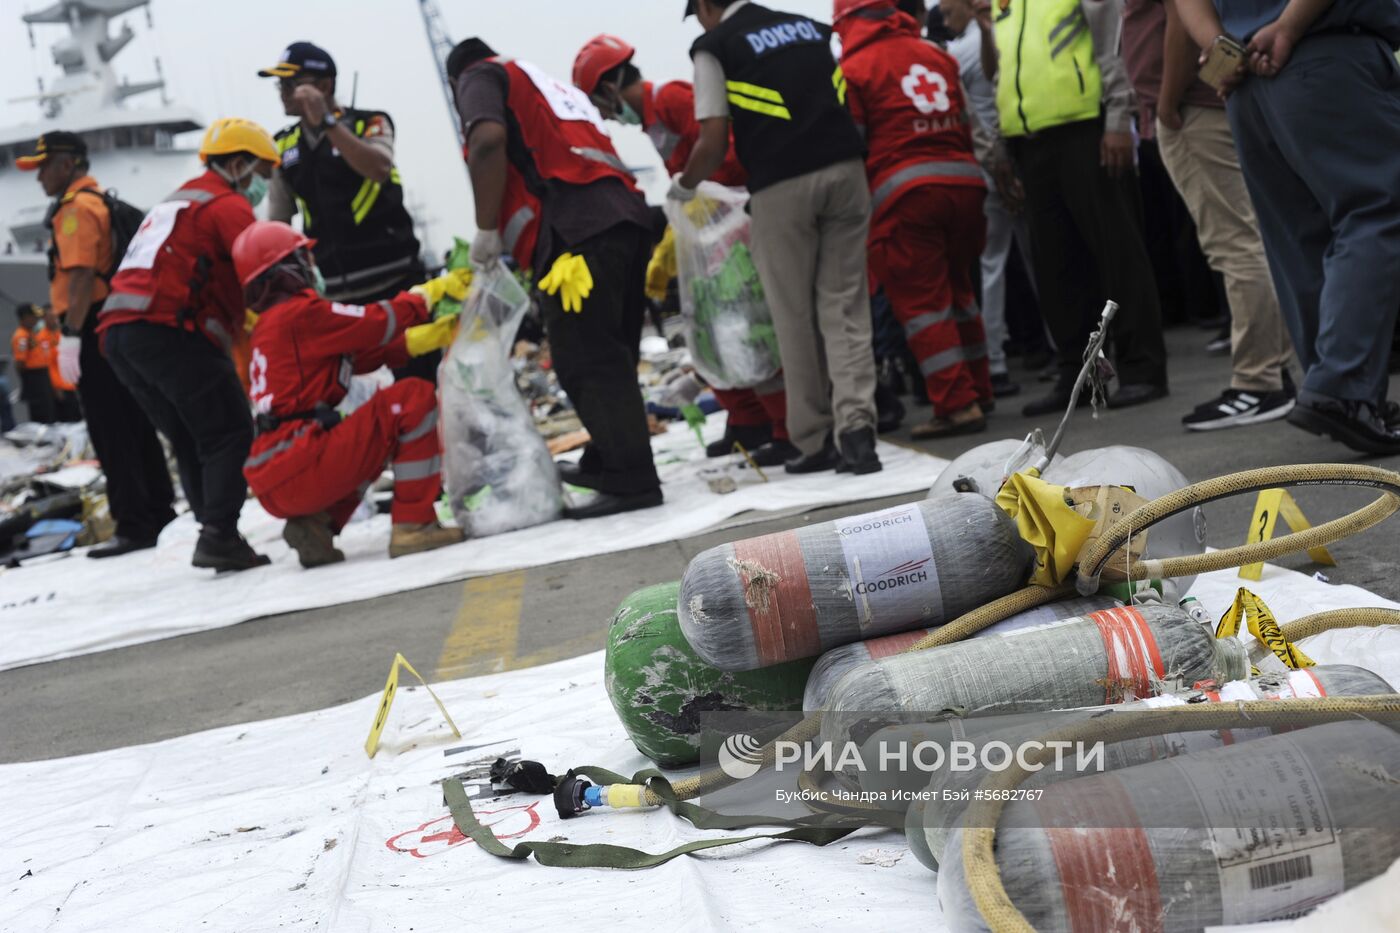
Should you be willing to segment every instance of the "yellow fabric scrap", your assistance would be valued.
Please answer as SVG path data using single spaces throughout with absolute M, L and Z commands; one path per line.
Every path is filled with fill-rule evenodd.
M 1066 487 L 1052 484 L 1040 479 L 1037 471 L 1033 469 L 1012 475 L 997 494 L 995 503 L 1015 521 L 1021 537 L 1033 546 L 1036 553 L 1036 568 L 1029 582 L 1042 586 L 1056 586 L 1067 579 L 1096 523 L 1078 514 L 1066 501 Z

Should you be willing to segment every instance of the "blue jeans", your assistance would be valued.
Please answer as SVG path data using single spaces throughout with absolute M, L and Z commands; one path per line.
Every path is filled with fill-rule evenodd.
M 1324 34 L 1304 39 L 1275 79 L 1251 77 L 1228 99 L 1229 118 L 1283 314 L 1304 372 L 1303 392 L 1334 399 L 1383 403 L 1388 388 L 1387 365 L 1400 297 L 1400 66 L 1387 43 L 1366 34 Z

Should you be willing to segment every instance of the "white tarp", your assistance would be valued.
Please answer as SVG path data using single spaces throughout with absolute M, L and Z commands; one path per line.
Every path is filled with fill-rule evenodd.
M 652 442 L 666 500 L 663 507 L 585 521 L 562 521 L 476 540 L 438 551 L 388 561 L 389 516 L 348 525 L 338 541 L 347 558 L 344 563 L 305 572 L 280 536 L 283 522 L 268 515 L 251 499 L 243 510 L 241 528 L 253 546 L 273 559 L 269 567 L 219 576 L 188 565 L 198 531 L 191 515 L 183 515 L 165 530 L 156 549 L 101 561 L 86 560 L 77 552 L 0 573 L 0 670 L 231 625 L 262 616 L 352 602 L 487 573 L 545 564 L 650 545 L 694 535 L 747 511 L 814 507 L 924 490 L 947 462 L 905 447 L 879 444 L 884 471 L 860 477 L 830 472 L 792 477 L 779 468 L 766 471 L 769 483 L 746 479 L 729 494 L 713 493 L 698 471 L 720 462 L 706 460 L 693 432 L 678 424 Z M 706 440 L 716 439 L 723 431 L 722 416 L 707 421 Z
M 368 761 L 362 749 L 379 697 L 324 710 L 67 759 L 0 766 L 3 903 L 0 930 L 241 930 L 424 931 L 567 925 L 572 929 L 829 929 L 880 928 L 942 930 L 934 876 L 908 855 L 899 833 L 866 829 L 826 848 L 756 842 L 679 859 L 646 872 L 556 868 L 497 860 L 455 832 L 435 781 L 513 749 L 554 769 L 592 763 L 628 773 L 647 764 L 628 744 L 604 694 L 601 652 L 547 666 L 443 684 L 435 688 L 466 733 L 455 741 L 422 688 L 399 692 L 378 757 Z M 548 799 L 516 797 L 476 804 L 482 819 L 509 842 L 531 840 L 605 841 L 659 852 L 704 835 L 662 811 L 599 811 L 561 822 Z M 1267 598 L 1283 621 L 1319 609 L 1356 605 L 1394 605 L 1353 587 L 1332 587 L 1303 575 L 1271 568 L 1252 589 Z M 1360 663 L 1400 685 L 1400 627 L 1364 632 L 1330 633 L 1302 642 L 1319 663 Z M 1213 615 L 1223 614 L 1239 581 L 1231 571 L 1202 578 L 1195 590 Z M 490 742 L 488 748 L 444 757 L 444 749 Z

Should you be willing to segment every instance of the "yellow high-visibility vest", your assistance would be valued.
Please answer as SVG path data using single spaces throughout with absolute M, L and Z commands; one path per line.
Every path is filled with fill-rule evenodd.
M 1093 40 L 1079 0 L 995 0 L 993 10 L 996 41 L 1000 51 L 997 96 L 1002 135 L 1009 137 L 1025 135 L 1065 124 L 1097 117 L 1101 111 L 1102 77 L 1094 56 Z

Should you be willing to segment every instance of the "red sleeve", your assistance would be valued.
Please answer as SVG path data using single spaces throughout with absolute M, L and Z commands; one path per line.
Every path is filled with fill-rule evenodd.
M 420 296 L 403 292 L 393 298 L 365 305 L 352 305 L 328 301 L 319 302 L 320 313 L 315 318 L 317 350 L 329 354 L 352 354 L 356 359 L 356 370 L 368 372 L 378 368 L 380 363 L 368 364 L 387 355 L 392 355 L 395 343 L 402 345 L 402 334 L 405 328 L 428 321 L 428 309 Z M 367 368 L 359 369 L 362 358 Z
M 699 126 L 694 117 L 694 94 L 692 86 L 685 82 L 673 81 L 663 85 L 656 91 L 653 104 L 657 120 L 667 129 L 680 137 L 666 162 L 667 171 L 673 174 L 683 170 L 698 139 Z
M 256 220 L 250 203 L 240 195 L 219 197 L 207 206 L 205 213 L 209 217 L 216 242 L 221 246 L 224 254 L 231 256 L 232 243 L 242 231 Z

